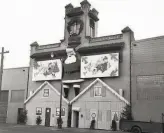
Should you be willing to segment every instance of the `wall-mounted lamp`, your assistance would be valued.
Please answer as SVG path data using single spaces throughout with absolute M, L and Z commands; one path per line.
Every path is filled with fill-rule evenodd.
M 54 53 L 52 51 L 51 53 L 51 58 L 55 57 L 54 56 Z

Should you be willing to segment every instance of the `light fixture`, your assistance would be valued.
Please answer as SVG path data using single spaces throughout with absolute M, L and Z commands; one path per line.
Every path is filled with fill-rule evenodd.
M 51 58 L 55 57 L 54 56 L 54 53 L 52 51 L 51 53 Z

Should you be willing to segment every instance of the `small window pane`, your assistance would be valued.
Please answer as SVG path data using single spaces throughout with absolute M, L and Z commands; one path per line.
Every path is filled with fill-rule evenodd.
M 94 96 L 102 96 L 102 90 L 101 86 L 95 86 L 94 89 Z
M 56 116 L 59 116 L 60 114 L 60 108 L 56 108 Z M 62 108 L 61 115 L 61 116 L 65 116 L 65 108 Z
M 41 115 L 42 113 L 42 108 L 41 107 L 37 107 L 36 110 L 36 115 Z
M 44 89 L 43 97 L 44 96 L 45 97 L 49 97 L 49 89 Z

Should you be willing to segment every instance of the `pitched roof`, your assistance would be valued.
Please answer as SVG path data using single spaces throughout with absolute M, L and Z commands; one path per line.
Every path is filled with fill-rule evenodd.
M 89 85 L 78 95 L 73 99 L 70 101 L 71 104 L 81 97 L 88 89 L 91 89 L 89 88 L 97 82 L 97 81 L 103 84 L 103 86 L 104 86 L 112 93 L 122 101 L 126 103 L 126 104 L 130 104 L 129 103 L 125 98 L 120 95 L 113 89 L 100 79 L 98 78 L 95 80 Z
M 36 91 L 29 97 L 28 98 L 24 103 L 26 104 L 27 103 L 41 90 L 45 85 L 48 85 L 56 94 L 60 96 L 60 92 L 53 86 L 48 82 L 46 80 L 40 87 L 39 86 L 37 90 L 36 88 Z M 62 96 L 63 100 L 68 104 L 69 104 L 69 101 Z

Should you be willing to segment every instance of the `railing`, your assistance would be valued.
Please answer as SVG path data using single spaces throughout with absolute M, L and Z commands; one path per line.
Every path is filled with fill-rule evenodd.
M 112 40 L 121 39 L 123 38 L 123 35 L 121 34 L 116 34 L 118 35 L 105 36 L 100 37 L 92 38 L 90 40 L 91 43 L 95 42 L 108 41 Z

